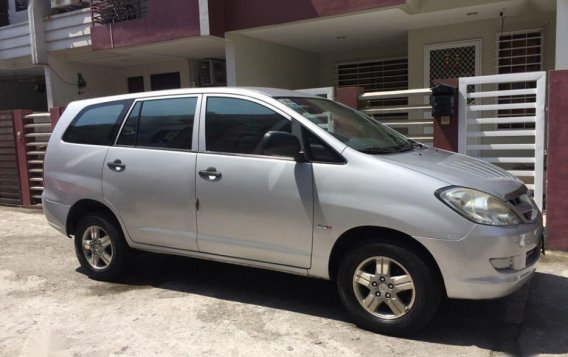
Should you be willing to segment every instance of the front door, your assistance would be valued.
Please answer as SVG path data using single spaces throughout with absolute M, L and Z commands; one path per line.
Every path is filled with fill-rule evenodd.
M 202 252 L 298 267 L 309 268 L 311 259 L 313 220 L 313 179 L 311 163 L 299 163 L 290 158 L 263 156 L 260 145 L 264 134 L 269 131 L 291 131 L 290 119 L 264 103 L 244 98 L 224 96 L 209 96 L 206 103 L 205 130 L 201 137 L 204 146 L 200 145 L 200 152 L 197 158 L 197 178 L 196 184 L 199 207 L 197 215 L 199 248 Z
M 146 100 L 137 102 L 126 121 L 115 145 L 108 150 L 103 169 L 103 191 L 105 199 L 115 208 L 122 220 L 131 239 L 139 243 L 197 251 L 196 239 L 197 235 L 196 223 L 195 168 L 197 154 L 193 126 L 199 96 Z

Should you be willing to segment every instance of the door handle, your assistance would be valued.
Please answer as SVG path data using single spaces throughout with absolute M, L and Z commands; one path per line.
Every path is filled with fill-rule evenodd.
M 125 170 L 125 164 L 122 163 L 121 160 L 117 159 L 112 162 L 108 162 L 107 165 L 110 169 L 116 172 L 121 172 Z
M 218 170 L 214 167 L 210 167 L 205 170 L 203 170 L 199 171 L 199 175 L 204 178 L 211 181 L 215 181 L 219 180 L 222 176 L 222 173 L 217 171 Z

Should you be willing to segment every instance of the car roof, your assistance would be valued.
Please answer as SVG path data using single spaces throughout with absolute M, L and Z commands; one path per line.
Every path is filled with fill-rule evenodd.
M 234 94 L 256 96 L 259 94 L 271 97 L 316 97 L 316 96 L 300 91 L 284 89 L 263 87 L 204 87 L 200 88 L 188 88 L 168 90 L 144 92 L 94 98 L 76 101 L 73 103 L 81 103 L 83 106 L 113 101 L 146 98 L 153 98 L 163 96 L 190 95 L 193 94 Z

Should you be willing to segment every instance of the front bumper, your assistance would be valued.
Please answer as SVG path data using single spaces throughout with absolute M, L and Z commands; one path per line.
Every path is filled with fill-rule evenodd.
M 447 294 L 451 298 L 474 299 L 489 299 L 503 297 L 516 291 L 527 281 L 534 272 L 540 256 L 540 252 L 544 231 L 541 217 L 534 223 L 507 227 L 475 225 L 471 232 L 464 238 L 458 241 L 451 241 L 436 239 L 420 238 L 419 240 L 429 250 L 436 260 L 443 276 Z M 511 257 L 513 264 L 511 268 L 498 270 L 491 264 L 490 259 Z

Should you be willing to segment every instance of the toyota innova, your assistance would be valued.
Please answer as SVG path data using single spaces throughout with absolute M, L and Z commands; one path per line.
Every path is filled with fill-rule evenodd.
M 124 95 L 73 102 L 67 107 L 50 138 L 45 159 L 43 205 L 49 224 L 73 240 L 79 262 L 94 279 L 115 280 L 124 271 L 134 250 L 187 256 L 286 272 L 335 281 L 343 304 L 358 325 L 381 333 L 397 335 L 411 333 L 423 327 L 435 314 L 442 296 L 464 299 L 492 299 L 511 294 L 529 279 L 539 258 L 543 228 L 541 213 L 522 182 L 505 171 L 484 161 L 426 146 L 409 139 L 360 112 L 333 101 L 295 91 L 264 88 L 200 88 Z

